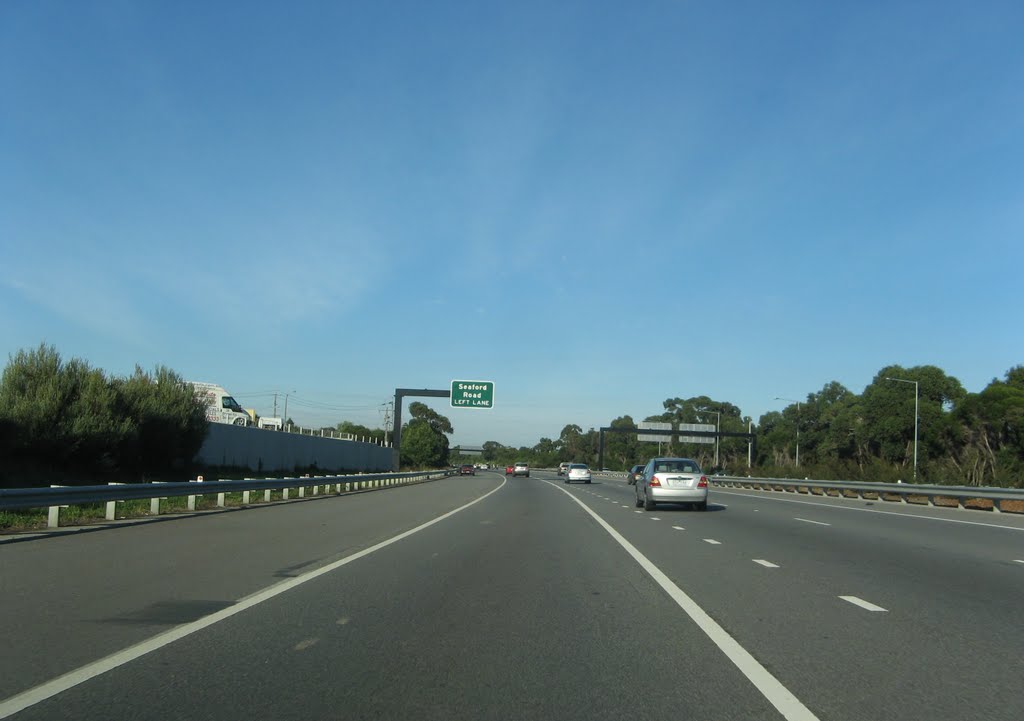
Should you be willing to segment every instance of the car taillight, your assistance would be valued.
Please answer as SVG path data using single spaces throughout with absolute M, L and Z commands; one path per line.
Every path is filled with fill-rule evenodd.
M 708 480 L 706 476 L 701 476 L 701 477 L 697 485 L 698 488 L 707 488 L 708 486 Z
M 648 485 L 652 486 L 656 486 L 660 487 L 661 485 L 660 480 L 656 477 L 658 476 L 653 476 L 650 480 Z

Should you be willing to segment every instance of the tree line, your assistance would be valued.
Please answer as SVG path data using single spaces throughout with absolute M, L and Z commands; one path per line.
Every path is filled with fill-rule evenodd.
M 208 433 L 204 406 L 176 372 L 161 365 L 149 373 L 138 367 L 129 377 L 113 377 L 79 359 L 64 361 L 55 348 L 44 344 L 35 349 L 20 351 L 10 358 L 0 380 L 0 487 L 25 487 L 49 483 L 76 484 L 110 481 L 136 481 L 160 479 L 188 468 Z
M 720 439 L 716 466 L 714 444 L 642 441 L 631 433 L 606 433 L 604 465 L 613 470 L 625 470 L 658 454 L 692 457 L 708 470 L 740 475 L 847 480 L 913 481 L 916 444 L 916 480 L 923 483 L 1024 487 L 1024 365 L 1009 369 L 1002 379 L 993 379 L 980 393 L 968 393 L 958 380 L 932 365 L 905 368 L 894 364 L 880 370 L 860 395 L 834 381 L 781 409 L 762 415 L 756 423 L 736 405 L 704 396 L 665 399 L 662 412 L 644 417 L 644 421 L 715 424 L 724 432 L 746 433 L 750 428 L 756 436 L 756 453 L 750 454 L 745 438 Z M 510 447 L 495 441 L 483 443 L 483 461 L 505 466 L 520 459 L 538 467 L 552 467 L 565 460 L 598 464 L 599 431 L 568 423 L 557 439 L 543 438 L 533 447 Z M 624 414 L 609 422 L 612 428 L 637 429 L 633 417 Z
M 1024 487 L 1024 366 L 1013 367 L 978 393 L 968 393 L 958 379 L 931 365 L 906 368 L 894 364 L 881 369 L 860 395 L 835 381 L 753 421 L 732 403 L 703 396 L 665 399 L 661 412 L 646 416 L 643 421 L 710 424 L 724 432 L 745 433 L 751 429 L 758 440 L 753 454 L 744 438 L 724 438 L 717 444 L 642 441 L 632 432 L 605 434 L 604 467 L 623 471 L 658 454 L 693 457 L 708 471 L 757 476 L 890 481 L 915 479 L 920 482 Z M 43 344 L 12 356 L 0 380 L 0 485 L 8 487 L 40 483 L 151 480 L 186 471 L 203 444 L 208 428 L 203 404 L 175 371 L 160 365 L 150 373 L 138 367 L 129 377 L 113 377 L 77 358 L 65 362 L 53 347 Z M 497 441 L 484 442 L 482 457 L 453 455 L 447 435 L 454 433 L 450 420 L 424 404 L 412 402 L 404 429 L 400 461 L 405 467 L 428 468 L 470 461 L 506 466 L 522 459 L 535 467 L 553 467 L 563 461 L 599 464 L 599 430 L 568 423 L 556 439 L 543 437 L 532 447 L 507 446 Z M 381 442 L 387 432 L 345 421 L 336 430 Z M 638 422 L 624 414 L 610 421 L 611 428 L 634 431 Z

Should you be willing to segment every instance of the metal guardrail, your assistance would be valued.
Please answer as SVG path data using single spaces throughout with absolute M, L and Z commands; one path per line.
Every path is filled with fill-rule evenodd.
M 966 501 L 981 499 L 992 501 L 992 512 L 1002 512 L 1000 505 L 1003 501 L 1024 501 L 1024 489 L 986 487 L 952 486 L 894 483 L 830 481 L 718 476 L 709 476 L 712 486 L 737 487 L 839 497 L 866 498 L 865 494 L 871 494 L 879 500 L 888 500 L 895 495 L 898 503 L 909 504 L 908 497 L 925 497 L 929 506 L 943 506 L 948 504 L 935 503 L 936 498 L 955 499 L 959 508 L 967 508 Z M 814 494 L 812 489 L 819 489 L 822 493 Z M 835 495 L 828 491 L 839 491 Z
M 290 490 L 298 488 L 298 497 L 305 497 L 305 488 L 312 488 L 312 495 L 331 495 L 331 486 L 335 486 L 334 495 L 351 492 L 384 488 L 443 477 L 450 474 L 448 470 L 399 473 L 367 474 L 343 476 L 323 476 L 204 481 L 202 477 L 184 482 L 161 482 L 80 486 L 59 486 L 12 489 L 0 489 L 0 509 L 5 510 L 49 508 L 48 527 L 55 528 L 59 526 L 59 509 L 70 505 L 106 503 L 106 520 L 114 520 L 117 501 L 150 499 L 150 515 L 160 515 L 160 501 L 172 497 L 188 497 L 188 510 L 195 510 L 196 497 L 217 494 L 217 507 L 225 506 L 225 494 L 233 492 L 243 494 L 242 505 L 250 503 L 250 494 L 255 491 L 264 491 L 264 502 L 269 502 L 271 491 L 283 490 L 284 500 L 288 500 Z

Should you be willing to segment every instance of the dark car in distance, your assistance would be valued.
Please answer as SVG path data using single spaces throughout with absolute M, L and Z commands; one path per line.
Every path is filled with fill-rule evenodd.
M 460 475 L 475 475 L 475 467 L 471 464 L 463 464 L 460 468 Z

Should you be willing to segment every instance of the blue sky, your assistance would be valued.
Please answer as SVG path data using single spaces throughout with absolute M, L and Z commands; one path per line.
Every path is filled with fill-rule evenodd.
M 271 391 L 293 392 L 288 412 L 299 424 L 318 425 L 350 420 L 378 427 L 395 387 L 446 388 L 453 378 L 495 381 L 495 410 L 455 410 L 431 401 L 456 427 L 452 442 L 530 445 L 572 423 L 596 428 L 625 413 L 640 419 L 661 411 L 665 398 L 704 395 L 733 403 L 755 419 L 836 379 L 858 393 L 884 365 L 934 364 L 976 391 L 1024 360 L 1024 42 L 1024 5 L 1018 2 L 649 2 L 385 3 L 66 2 L 12 0 L 0 9 L 0 354 L 46 343 L 118 375 L 164 363 L 191 380 L 216 381 L 266 416 L 272 411 Z

